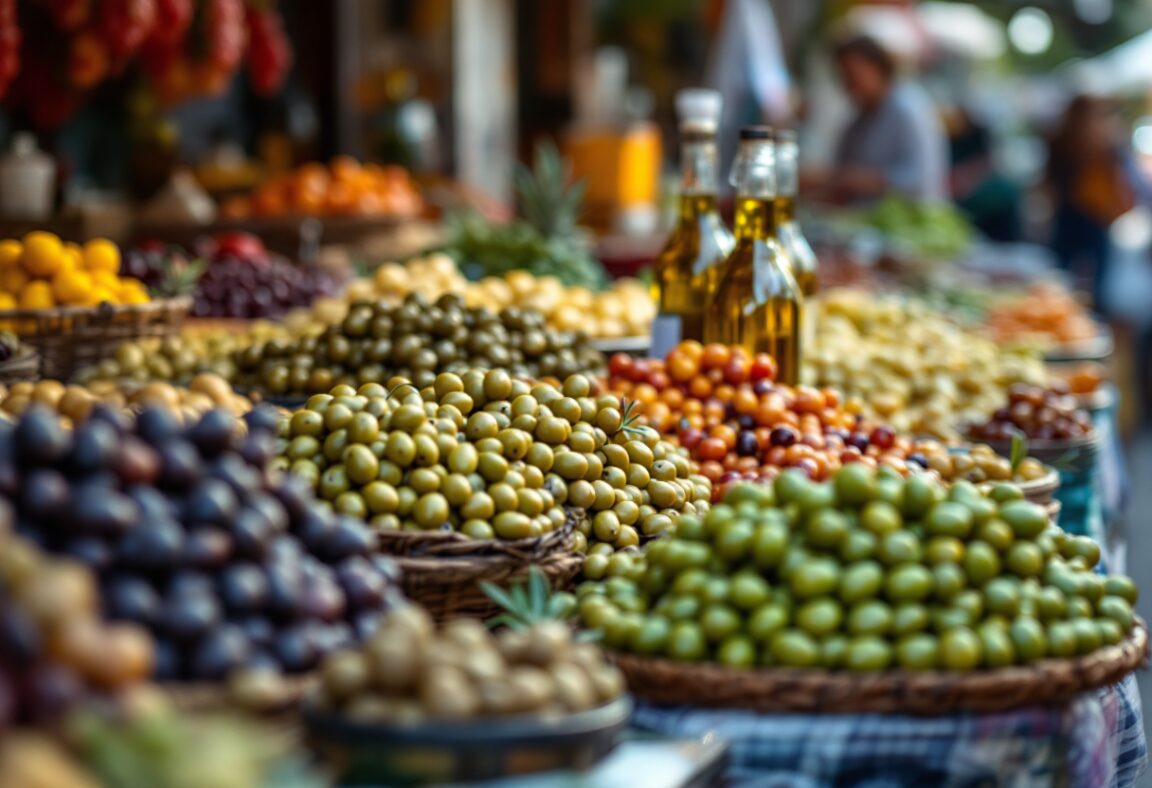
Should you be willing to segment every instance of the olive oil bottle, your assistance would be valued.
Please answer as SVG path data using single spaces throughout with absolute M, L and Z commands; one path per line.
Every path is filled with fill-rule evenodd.
M 791 130 L 775 130 L 777 186 L 777 236 L 784 247 L 792 263 L 792 271 L 803 296 L 807 298 L 815 295 L 818 290 L 818 260 L 811 246 L 804 235 L 795 217 L 799 178 L 799 154 L 796 133 Z
M 741 128 L 739 150 L 733 169 L 733 184 L 736 189 L 735 220 L 735 247 L 723 264 L 723 272 L 709 310 L 705 328 L 705 340 L 740 345 L 751 353 L 767 352 L 776 359 L 779 381 L 795 385 L 799 379 L 802 295 L 792 272 L 792 262 L 777 234 L 777 184 L 775 152 L 771 129 L 759 125 Z
M 717 203 L 718 173 L 717 127 L 721 106 L 720 93 L 709 90 L 693 89 L 680 92 L 677 97 L 681 139 L 681 180 L 677 223 L 656 261 L 653 280 L 653 295 L 658 305 L 658 315 L 653 324 L 651 355 L 659 359 L 683 339 L 703 340 L 706 307 L 717 285 L 720 265 L 734 247 L 733 237 L 721 218 Z

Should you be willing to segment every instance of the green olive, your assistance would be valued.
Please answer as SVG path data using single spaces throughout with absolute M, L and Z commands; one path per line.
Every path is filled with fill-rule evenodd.
M 819 638 L 831 634 L 839 629 L 843 616 L 843 610 L 839 603 L 829 598 L 817 598 L 804 603 L 797 611 L 797 623 L 800 628 L 812 636 Z
M 929 634 L 913 634 L 899 640 L 896 646 L 895 653 L 896 662 L 900 667 L 910 670 L 931 670 L 937 667 L 939 652 L 937 638 Z
M 331 501 L 343 492 L 347 492 L 350 488 L 350 483 L 346 470 L 343 465 L 335 465 L 326 469 L 321 476 L 317 491 L 321 498 Z
M 717 661 L 727 667 L 739 669 L 747 669 L 754 666 L 756 657 L 756 647 L 750 639 L 741 635 L 733 635 L 722 642 L 717 650 Z
M 995 518 L 980 524 L 976 530 L 976 538 L 990 545 L 1000 552 L 1006 552 L 1013 544 L 1015 538 L 1012 528 L 1003 520 Z
M 767 602 L 755 609 L 749 617 L 747 627 L 748 634 L 760 643 L 770 643 L 775 634 L 788 626 L 790 619 L 790 614 L 788 609 L 782 605 L 771 602 Z
M 374 514 L 389 514 L 397 512 L 399 504 L 399 497 L 396 490 L 392 485 L 379 481 L 372 481 L 363 488 L 361 492 L 368 509 Z
M 884 635 L 891 630 L 893 623 L 893 612 L 889 605 L 878 600 L 869 600 L 860 603 L 851 608 L 847 620 L 847 629 L 851 634 L 859 636 L 868 635 Z
M 494 501 L 487 492 L 472 492 L 468 500 L 461 505 L 460 512 L 461 516 L 467 519 L 489 520 L 496 514 L 496 507 Z
M 528 516 L 516 511 L 505 511 L 500 513 L 493 519 L 492 524 L 496 535 L 503 539 L 523 539 L 541 535 L 541 530 L 538 524 L 533 522 Z
M 503 480 L 508 473 L 509 469 L 509 465 L 507 460 L 499 454 L 491 452 L 482 452 L 479 457 L 477 470 L 482 477 L 490 483 L 495 483 Z
M 884 579 L 883 571 L 880 565 L 873 561 L 862 561 L 851 565 L 846 568 L 841 576 L 839 588 L 839 597 L 845 604 L 852 605 L 865 600 L 875 598 L 882 587 Z
M 876 496 L 876 475 L 874 471 L 863 464 L 854 463 L 844 466 L 836 475 L 834 485 L 837 500 L 842 504 L 853 507 L 864 506 Z
M 1010 501 L 1001 505 L 999 512 L 999 517 L 1010 526 L 1017 537 L 1022 538 L 1034 538 L 1044 531 L 1048 524 L 1048 516 L 1043 508 L 1035 504 L 1025 501 Z
M 970 582 L 975 585 L 980 586 L 1001 574 L 1001 564 L 999 556 L 996 550 L 986 542 L 975 540 L 968 544 L 967 552 L 964 563 L 964 567 Z
M 388 460 L 402 468 L 410 467 L 414 460 L 416 452 L 415 442 L 411 435 L 400 431 L 394 431 L 389 433 L 385 454 Z
M 885 586 L 885 593 L 888 599 L 894 603 L 907 602 L 917 602 L 923 600 L 933 591 L 934 579 L 932 572 L 924 566 L 917 564 L 903 564 L 895 567 L 888 575 Z
M 832 594 L 836 589 L 840 580 L 840 572 L 839 565 L 830 559 L 818 558 L 811 558 L 803 561 L 789 579 L 789 587 L 792 593 L 799 598 L 808 598 Z
M 778 632 L 772 637 L 770 655 L 773 664 L 792 667 L 812 667 L 818 664 L 821 656 L 820 647 L 814 639 L 799 629 L 786 629 Z
M 351 483 L 360 486 L 365 485 L 372 481 L 376 480 L 379 469 L 379 461 L 367 446 L 356 444 L 347 447 L 343 453 L 342 462 L 346 470 L 347 476 Z
M 441 493 L 433 492 L 420 497 L 413 509 L 413 518 L 420 527 L 426 529 L 437 528 L 447 522 L 450 512 L 450 508 L 447 500 Z
M 669 634 L 666 649 L 669 658 L 682 661 L 698 661 L 704 657 L 707 651 L 707 641 L 700 627 L 691 621 L 682 621 L 675 622 Z
M 969 671 L 975 669 L 980 664 L 982 657 L 981 639 L 973 630 L 966 627 L 953 627 L 942 633 L 939 640 L 938 655 L 940 667 L 946 670 L 959 671 Z
M 1011 639 L 1020 661 L 1026 664 L 1042 658 L 1047 654 L 1047 643 L 1046 630 L 1040 622 L 1032 618 L 1017 618 L 1012 624 L 1010 630 Z
M 892 663 L 893 657 L 892 647 L 882 638 L 875 636 L 861 636 L 852 638 L 848 643 L 844 660 L 844 666 L 847 670 L 856 671 L 878 671 L 886 669 Z
M 496 512 L 516 511 L 519 504 L 519 499 L 516 492 L 516 489 L 506 484 L 499 483 L 491 485 L 486 492 L 491 498 L 495 507 Z
M 588 461 L 584 455 L 576 452 L 566 452 L 558 455 L 554 458 L 553 471 L 564 479 L 573 480 L 583 479 L 588 470 Z

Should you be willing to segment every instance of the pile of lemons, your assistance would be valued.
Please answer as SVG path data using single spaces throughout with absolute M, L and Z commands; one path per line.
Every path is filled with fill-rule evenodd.
M 50 309 L 59 306 L 95 306 L 105 302 L 118 305 L 144 304 L 150 301 L 148 290 L 140 280 L 119 276 L 121 257 L 118 245 L 104 238 L 91 239 L 82 246 L 68 242 L 49 232 L 33 231 L 21 238 L 0 240 L 0 310 L 20 309 L 35 310 Z

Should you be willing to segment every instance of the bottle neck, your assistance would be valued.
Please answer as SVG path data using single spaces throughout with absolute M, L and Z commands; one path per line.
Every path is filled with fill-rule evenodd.
M 777 143 L 776 160 L 776 173 L 778 196 L 795 199 L 798 193 L 799 168 L 798 157 L 798 148 L 795 142 Z
M 719 168 L 717 146 L 714 137 L 688 139 L 682 144 L 681 157 L 681 196 L 686 197 L 709 196 L 714 199 L 718 188 L 718 172 Z
M 776 202 L 778 195 L 775 150 L 771 142 L 757 140 L 742 143 L 733 171 L 733 183 L 736 188 L 735 222 L 734 235 L 738 239 L 766 240 L 775 236 L 776 228 Z

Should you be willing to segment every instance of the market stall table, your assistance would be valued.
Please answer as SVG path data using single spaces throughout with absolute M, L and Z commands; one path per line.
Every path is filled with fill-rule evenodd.
M 796 788 L 840 784 L 892 787 L 931 785 L 1009 785 L 1132 786 L 1149 762 L 1140 699 L 1133 674 L 1107 689 L 1083 694 L 1066 706 L 1055 708 L 1036 707 L 1001 713 L 980 714 L 966 713 L 935 717 L 876 714 L 758 714 L 753 712 L 685 707 L 663 708 L 641 703 L 634 711 L 633 726 L 676 738 L 713 737 L 731 744 L 727 784 L 785 785 Z

